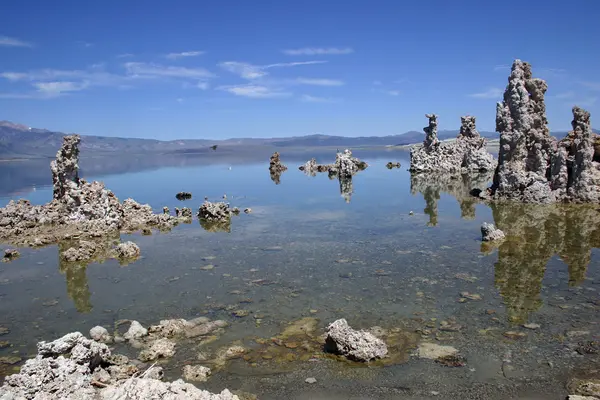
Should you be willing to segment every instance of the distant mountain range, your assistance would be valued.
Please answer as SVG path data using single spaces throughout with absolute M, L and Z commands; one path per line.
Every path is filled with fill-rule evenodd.
M 223 140 L 192 139 L 165 141 L 146 139 L 82 135 L 81 149 L 87 156 L 98 156 L 120 154 L 195 154 L 212 152 L 211 146 L 218 145 L 218 152 L 232 152 L 249 151 L 258 147 L 284 148 L 337 147 L 361 147 L 416 144 L 424 139 L 424 132 L 410 131 L 399 135 L 350 137 L 323 135 L 312 135 L 283 138 L 235 138 Z M 62 142 L 62 138 L 66 133 L 34 128 L 6 121 L 0 121 L 0 159 L 14 159 L 49 158 L 54 157 Z M 439 132 L 438 137 L 442 140 L 458 136 L 458 130 L 445 130 Z M 481 135 L 487 138 L 498 138 L 498 133 L 481 131 Z M 554 136 L 563 137 L 567 132 L 555 132 Z

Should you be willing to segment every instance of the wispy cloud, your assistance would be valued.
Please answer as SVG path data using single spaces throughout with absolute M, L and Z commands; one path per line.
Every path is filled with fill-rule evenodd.
M 176 101 L 181 104 L 182 103 L 184 102 L 184 99 L 182 98 L 177 98 Z
M 386 90 L 388 91 L 383 91 L 387 94 L 393 96 L 398 96 L 400 95 L 400 91 L 396 90 Z
M 54 82 L 36 82 L 32 85 L 40 92 L 48 95 L 49 96 L 57 96 L 69 92 L 81 91 L 89 87 L 89 82 L 83 81 L 84 82 L 61 81 Z
M 376 80 L 371 83 L 376 86 L 381 86 L 382 84 L 382 82 L 378 80 Z
M 184 51 L 186 52 L 172 53 L 167 54 L 164 56 L 168 59 L 174 60 L 182 58 L 195 57 L 205 54 L 205 52 L 203 51 Z
M 354 52 L 353 48 L 348 47 L 340 48 L 333 47 L 325 48 L 315 48 L 308 47 L 304 48 L 292 49 L 288 49 L 281 51 L 285 54 L 294 56 L 303 55 L 341 55 L 350 54 Z
M 84 41 L 77 41 L 76 43 L 80 46 L 85 48 L 89 48 L 93 46 L 93 43 L 88 42 Z
M 190 68 L 175 66 L 165 66 L 153 63 L 129 62 L 125 64 L 126 71 L 130 76 L 151 78 L 155 77 L 159 77 L 195 79 L 205 79 L 214 77 L 214 74 L 203 68 Z
M 0 36 L 0 46 L 13 47 L 29 47 L 29 48 L 33 47 L 33 44 L 19 39 L 6 36 Z
M 329 98 L 325 97 L 321 97 L 304 94 L 300 98 L 301 102 L 322 103 L 334 103 L 339 101 L 339 99 Z
M 332 79 L 316 78 L 301 78 L 301 77 L 296 79 L 296 82 L 300 84 L 306 85 L 323 86 L 342 86 L 346 83 L 342 82 L 344 81 Z
M 227 71 L 240 76 L 245 79 L 251 80 L 260 78 L 267 75 L 268 73 L 264 71 L 262 67 L 243 62 L 230 61 L 228 62 L 223 62 L 218 64 L 221 68 Z
M 96 64 L 80 70 L 69 70 L 47 69 L 18 72 L 10 71 L 0 72 L 0 77 L 11 82 L 25 82 L 29 84 L 31 91 L 23 93 L 5 93 L 3 97 L 20 98 L 51 98 L 98 86 L 113 87 L 120 89 L 131 88 L 138 84 L 146 82 L 156 82 L 183 81 L 204 90 L 209 88 L 207 81 L 215 76 L 204 68 L 186 68 L 175 66 L 166 66 L 155 64 L 130 62 L 124 64 L 120 73 L 108 72 L 104 64 Z
M 494 66 L 493 70 L 496 71 L 507 71 L 511 69 L 511 65 L 505 64 L 502 64 Z
M 238 85 L 222 86 L 217 89 L 226 91 L 235 95 L 240 96 L 252 98 L 262 99 L 269 98 L 281 98 L 290 97 L 293 93 L 286 92 L 276 89 L 270 88 L 266 86 L 248 84 L 246 85 Z
M 130 53 L 122 53 L 124 54 L 120 54 L 115 57 L 117 58 L 129 58 L 134 57 L 134 54 Z
M 489 99 L 500 98 L 502 95 L 504 91 L 502 89 L 498 88 L 490 88 L 486 90 L 487 91 L 476 93 L 470 94 L 467 96 L 475 98 Z
M 223 69 L 237 75 L 244 79 L 250 80 L 254 80 L 265 77 L 269 74 L 266 70 L 273 68 L 280 68 L 319 64 L 325 63 L 328 61 L 308 61 L 300 62 L 278 63 L 263 65 L 254 65 L 246 62 L 229 61 L 217 64 Z

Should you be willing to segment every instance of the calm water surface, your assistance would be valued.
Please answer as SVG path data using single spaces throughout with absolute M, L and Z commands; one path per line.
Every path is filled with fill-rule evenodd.
M 266 399 L 485 398 L 561 399 L 567 378 L 590 370 L 598 355 L 575 352 L 579 343 L 598 339 L 600 272 L 600 213 L 596 207 L 542 207 L 502 204 L 491 207 L 478 203 L 468 196 L 469 188 L 487 186 L 491 176 L 451 179 L 446 176 L 410 176 L 406 153 L 354 151 L 371 165 L 348 182 L 329 179 L 326 173 L 308 177 L 296 168 L 314 154 L 281 155 L 288 168 L 277 184 L 269 177 L 268 160 L 236 162 L 188 163 L 184 166 L 161 166 L 158 159 L 152 169 L 103 176 L 101 168 L 83 168 L 84 178 L 102 180 L 121 200 L 132 197 L 157 209 L 190 206 L 196 211 L 205 196 L 218 201 L 225 193 L 232 206 L 252 208 L 252 214 L 234 217 L 228 231 L 205 230 L 197 221 L 165 233 L 122 235 L 121 240 L 133 240 L 141 247 L 142 259 L 123 267 L 113 260 L 87 265 L 62 265 L 59 254 L 68 244 L 38 249 L 23 249 L 20 259 L 0 266 L 0 325 L 10 330 L 0 339 L 11 344 L 0 355 L 26 358 L 35 353 L 35 341 L 52 339 L 75 330 L 86 332 L 95 325 L 112 327 L 119 319 L 137 319 L 146 326 L 167 318 L 190 318 L 202 315 L 226 320 L 231 324 L 217 341 L 206 345 L 206 352 L 237 341 L 245 346 L 258 348 L 256 339 L 279 335 L 288 323 L 308 317 L 317 319 L 319 332 L 335 319 L 346 318 L 356 329 L 375 326 L 418 334 L 420 340 L 455 346 L 468 359 L 465 368 L 445 367 L 432 361 L 406 357 L 405 362 L 383 367 L 359 368 L 333 360 L 304 361 L 298 350 L 280 357 L 233 361 L 201 386 L 213 390 L 228 388 L 248 391 Z M 39 164 L 19 169 L 36 168 L 1 193 L 2 204 L 20 196 L 41 204 L 52 197 L 50 176 L 39 175 Z M 498 247 L 481 245 L 480 227 L 483 221 L 495 223 L 509 235 Z M 179 378 L 181 364 L 194 359 L 199 347 L 182 350 L 166 367 L 169 378 Z M 177 191 L 192 191 L 194 199 L 180 203 L 174 198 Z M 401 169 L 386 170 L 386 162 L 401 160 Z M 334 151 L 318 155 L 318 161 L 333 161 Z M 442 320 L 460 328 L 440 331 Z M 319 381 L 313 386 L 303 382 L 311 375 Z M 2 176 L 16 169 L 0 165 Z M 231 314 L 241 309 L 249 315 L 239 318 Z M 524 329 L 523 324 L 540 324 L 538 329 Z M 15 367 L 4 365 L 5 374 Z

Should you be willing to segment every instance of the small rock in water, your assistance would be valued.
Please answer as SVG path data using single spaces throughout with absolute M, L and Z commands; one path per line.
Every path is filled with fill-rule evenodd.
M 468 292 L 462 292 L 460 293 L 461 297 L 471 300 L 481 300 L 482 298 L 482 296 L 478 294 L 472 294 Z
M 10 346 L 10 342 L 6 341 L 0 341 L 0 349 L 2 349 L 6 348 Z
M 505 238 L 505 234 L 502 230 L 498 229 L 492 224 L 484 222 L 481 227 L 482 241 L 493 241 L 500 240 Z
M 0 326 L 0 336 L 3 335 L 7 334 L 11 331 L 7 328 L 2 326 Z
M 539 329 L 540 327 L 540 325 L 535 323 L 528 323 L 523 325 L 524 328 L 532 330 Z
M 135 321 L 131 321 L 131 324 L 128 330 L 123 336 L 124 339 L 129 340 L 138 339 L 140 338 L 148 335 L 148 330 L 142 326 L 139 322 L 134 320 Z
M 187 365 L 183 367 L 183 375 L 184 379 L 189 381 L 204 382 L 208 380 L 208 378 L 211 374 L 211 369 L 200 365 L 191 366 L 193 365 Z
M 410 216 L 414 215 L 414 212 L 411 210 L 409 213 Z
M 317 379 L 313 377 L 308 377 L 310 378 L 306 378 L 305 381 L 306 383 L 313 384 L 317 382 Z
M 439 344 L 424 342 L 426 343 L 421 343 L 417 349 L 416 355 L 420 358 L 436 360 L 437 359 L 450 356 L 455 356 L 458 354 L 458 350 L 451 346 L 437 345 Z
M 503 335 L 508 338 L 511 339 L 519 339 L 523 338 L 527 336 L 524 332 L 510 331 L 508 331 L 503 334 Z
M 90 338 L 96 341 L 103 343 L 108 343 L 112 341 L 112 339 L 108 331 L 108 330 L 101 326 L 94 326 L 90 331 Z
M 351 360 L 364 362 L 385 357 L 388 352 L 387 345 L 380 339 L 371 333 L 364 331 L 357 331 L 351 328 L 345 319 L 340 319 L 330 324 L 327 328 L 326 348 L 335 353 L 342 355 Z
M 199 268 L 200 270 L 204 270 L 206 271 L 214 269 L 214 265 L 210 264 Z
M 244 208 L 244 213 L 249 214 L 253 211 L 252 210 L 251 208 L 246 208 L 245 210 Z
M 2 262 L 9 262 L 14 260 L 21 256 L 18 250 L 14 249 L 7 249 L 6 251 L 5 249 L 4 255 L 2 259 Z

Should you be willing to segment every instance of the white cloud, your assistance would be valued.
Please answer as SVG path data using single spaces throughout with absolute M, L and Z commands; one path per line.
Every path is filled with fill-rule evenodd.
M 181 58 L 194 57 L 199 56 L 205 54 L 205 52 L 203 51 L 187 51 L 183 52 L 175 53 L 170 53 L 165 55 L 166 58 L 173 60 Z
M 389 90 L 384 92 L 388 94 L 389 95 L 394 96 L 398 96 L 400 95 L 400 91 L 396 90 Z
M 348 47 L 342 48 L 337 48 L 331 47 L 333 48 L 309 48 L 289 49 L 281 51 L 285 54 L 295 56 L 300 55 L 339 55 L 350 54 L 354 52 L 353 48 Z
M 300 97 L 300 100 L 304 102 L 325 103 L 333 103 L 338 101 L 337 99 L 322 97 L 314 96 L 305 94 Z
M 301 62 L 297 62 L 279 63 L 271 64 L 263 66 L 262 68 L 266 69 L 270 68 L 279 67 L 290 67 L 304 65 L 310 65 L 327 63 L 327 61 L 305 61 Z
M 207 90 L 211 87 L 210 86 L 208 82 L 201 81 L 195 86 L 198 88 L 202 90 Z
M 343 86 L 345 83 L 342 81 L 333 79 L 313 78 L 297 78 L 296 81 L 297 83 L 305 85 L 324 86 Z
M 491 99 L 500 98 L 503 94 L 503 90 L 499 88 L 490 88 L 486 90 L 486 91 L 467 95 L 470 97 L 476 98 Z
M 34 45 L 30 43 L 16 38 L 13 38 L 5 36 L 0 36 L 0 46 L 13 47 L 29 47 L 30 49 Z
M 153 63 L 131 62 L 127 62 L 125 67 L 129 76 L 137 77 L 154 78 L 160 77 L 165 78 L 203 79 L 214 77 L 214 74 L 203 68 L 190 68 L 175 66 L 165 66 Z
M 32 84 L 39 92 L 44 93 L 50 96 L 56 96 L 68 92 L 80 91 L 85 89 L 85 88 L 89 87 L 89 82 L 56 81 L 54 82 L 36 82 Z
M 291 93 L 287 92 L 283 92 L 279 90 L 259 85 L 247 84 L 249 85 L 240 85 L 222 86 L 217 89 L 223 90 L 238 96 L 253 98 L 282 98 L 291 96 Z
M 300 62 L 278 63 L 263 65 L 255 65 L 245 62 L 230 61 L 224 62 L 218 64 L 220 67 L 230 72 L 240 76 L 241 78 L 249 80 L 255 80 L 267 76 L 269 73 L 265 70 L 273 68 L 281 68 L 305 65 L 310 65 L 326 63 L 328 61 L 310 61 Z
M 260 78 L 267 75 L 268 73 L 262 70 L 262 67 L 253 65 L 248 63 L 242 62 L 229 61 L 218 64 L 220 67 L 245 79 L 251 80 Z

